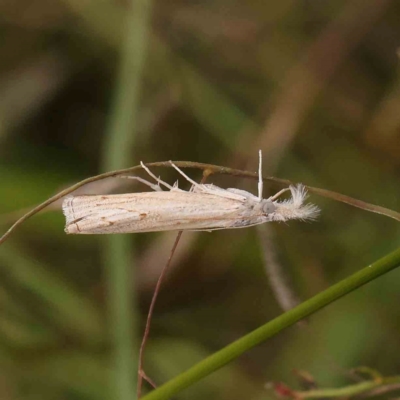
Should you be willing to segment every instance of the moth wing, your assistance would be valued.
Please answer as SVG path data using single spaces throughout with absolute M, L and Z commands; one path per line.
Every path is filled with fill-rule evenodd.
M 120 195 L 96 196 L 80 196 L 67 198 L 63 204 L 63 210 L 66 217 L 66 232 L 78 234 L 98 234 L 143 232 L 173 230 L 209 230 L 231 228 L 248 225 L 254 217 L 254 211 L 251 205 L 252 201 L 244 196 L 213 186 L 203 187 L 203 192 L 154 192 Z
M 249 199 L 254 200 L 258 202 L 259 201 L 258 197 L 249 192 L 248 192 L 244 190 L 233 188 L 229 188 L 225 190 L 230 193 L 232 193 L 241 196 L 243 196 L 245 199 Z
M 65 231 L 70 234 L 83 233 L 108 233 L 108 231 L 117 231 L 122 228 L 121 221 L 127 224 L 142 220 L 147 214 L 141 213 L 137 211 L 131 210 L 123 204 L 114 204 L 111 206 L 107 204 L 107 196 L 102 196 L 99 202 L 99 196 L 77 196 L 65 199 L 63 205 L 63 211 L 66 218 L 66 224 Z
M 230 189 L 224 189 L 219 187 L 212 184 L 202 184 L 193 187 L 192 191 L 195 193 L 205 193 L 221 197 L 239 201 L 244 202 L 250 196 L 254 196 L 252 194 L 242 190 Z

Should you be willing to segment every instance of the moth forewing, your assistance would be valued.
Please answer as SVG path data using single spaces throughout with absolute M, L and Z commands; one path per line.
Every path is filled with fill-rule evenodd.
M 254 207 L 260 203 L 249 204 L 249 200 L 241 196 L 227 193 L 223 196 L 207 193 L 201 193 L 178 191 L 170 191 L 168 192 L 151 192 L 131 194 L 95 196 L 82 196 L 70 197 L 64 200 L 63 209 L 66 219 L 66 232 L 72 234 L 101 234 L 142 232 L 176 230 L 202 230 L 225 229 L 256 224 L 262 216 L 261 210 L 255 212 Z

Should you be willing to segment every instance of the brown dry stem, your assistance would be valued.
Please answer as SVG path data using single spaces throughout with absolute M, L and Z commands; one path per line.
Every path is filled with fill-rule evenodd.
M 103 179 L 131 173 L 141 169 L 140 165 L 137 166 L 113 171 L 94 176 L 83 180 L 62 191 L 35 207 L 16 221 L 0 238 L 0 245 L 6 241 L 13 231 L 28 219 L 48 206 L 61 198 L 70 194 L 79 188 L 89 183 Z M 390 209 L 362 201 L 336 192 L 309 186 L 305 186 L 309 192 L 328 198 L 354 206 L 363 210 L 383 215 L 394 219 L 400 222 L 400 213 Z M 257 173 L 208 164 L 188 161 L 173 161 L 175 165 L 182 168 L 196 168 L 205 171 L 208 176 L 214 174 L 221 174 L 253 179 L 258 179 Z M 265 177 L 262 181 L 271 183 L 281 187 L 290 185 L 295 183 L 289 180 L 272 177 Z M 171 167 L 170 161 L 146 163 L 147 167 Z

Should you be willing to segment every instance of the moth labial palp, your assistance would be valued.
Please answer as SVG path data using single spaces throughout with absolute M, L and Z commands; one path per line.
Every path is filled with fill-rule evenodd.
M 261 166 L 262 159 L 260 150 L 259 166 L 258 197 L 244 190 L 233 188 L 224 189 L 212 184 L 199 184 L 191 179 L 172 162 L 171 164 L 192 186 L 189 191 L 179 189 L 176 185 L 172 186 L 158 178 L 141 162 L 142 168 L 156 181 L 156 185 L 140 177 L 131 177 L 149 186 L 154 192 L 133 193 L 110 195 L 69 196 L 63 201 L 63 211 L 66 217 L 66 223 L 65 232 L 72 234 L 103 234 L 126 233 L 179 230 L 198 230 L 210 231 L 223 229 L 242 228 L 272 221 L 285 221 L 293 219 L 308 220 L 315 219 L 319 213 L 319 208 L 311 204 L 304 204 L 307 194 L 305 187 L 301 184 L 283 189 L 274 195 L 266 199 L 262 198 L 263 184 Z M 291 198 L 281 201 L 277 199 L 286 191 L 291 191 Z M 163 192 L 161 185 L 168 189 Z

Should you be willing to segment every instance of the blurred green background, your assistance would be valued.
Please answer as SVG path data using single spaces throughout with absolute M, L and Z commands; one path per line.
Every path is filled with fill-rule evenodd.
M 0 0 L 0 226 L 2 233 L 25 211 L 65 187 L 87 177 L 116 168 L 138 165 L 139 161 L 190 160 L 256 171 L 258 148 L 264 151 L 264 173 L 343 193 L 399 211 L 400 121 L 400 79 L 399 75 L 400 3 L 392 0 L 333 0 L 229 1 L 29 0 Z M 138 345 L 155 283 L 172 247 L 176 233 L 135 234 L 112 237 L 66 236 L 59 203 L 25 223 L 0 249 L 0 399 L 133 400 Z M 157 304 L 145 358 L 145 371 L 160 385 L 210 354 L 283 312 L 266 271 L 280 264 L 298 298 L 306 299 L 397 248 L 400 237 L 398 222 L 322 198 L 310 197 L 323 211 L 316 223 L 271 224 L 262 231 L 255 228 L 228 231 L 184 233 Z M 264 386 L 270 381 L 282 381 L 296 385 L 293 369 L 308 370 L 321 386 L 339 386 L 353 381 L 348 370 L 364 364 L 394 376 L 400 368 L 399 271 L 395 271 L 319 312 L 304 325 L 292 327 L 176 397 L 180 399 L 274 399 L 274 394 Z M 125 180 L 111 179 L 84 187 L 79 193 L 104 193 L 148 190 Z M 222 187 L 238 187 L 256 193 L 256 182 L 218 176 L 208 180 Z M 171 169 L 155 169 L 165 180 L 172 183 L 178 177 Z M 201 171 L 188 171 L 194 179 L 201 179 Z

